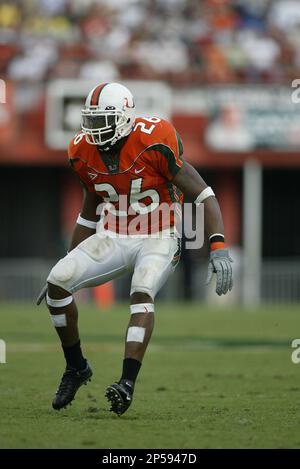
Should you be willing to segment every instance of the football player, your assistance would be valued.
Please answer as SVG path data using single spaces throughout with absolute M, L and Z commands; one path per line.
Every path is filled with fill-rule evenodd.
M 232 287 L 232 261 L 224 243 L 224 230 L 221 212 L 213 191 L 190 164 L 184 161 L 182 143 L 179 135 L 171 123 L 158 117 L 146 118 L 135 116 L 135 106 L 132 94 L 125 86 L 117 83 L 104 83 L 92 89 L 88 95 L 82 113 L 82 129 L 69 144 L 69 159 L 71 167 L 77 174 L 83 187 L 83 199 L 82 208 L 77 220 L 68 254 L 53 267 L 47 279 L 47 286 L 40 296 L 38 302 L 45 296 L 53 324 L 59 336 L 66 361 L 66 368 L 52 403 L 53 408 L 58 410 L 70 404 L 80 386 L 91 379 L 92 369 L 82 352 L 77 322 L 79 314 L 72 294 L 82 288 L 100 285 L 129 271 L 133 272 L 130 293 L 130 317 L 125 340 L 125 350 L 121 378 L 107 388 L 106 395 L 112 411 L 119 415 L 123 414 L 132 403 L 135 383 L 154 327 L 155 296 L 177 264 L 180 253 L 179 238 L 176 231 L 173 203 L 182 204 L 183 194 L 188 196 L 197 204 L 204 203 L 205 229 L 210 242 L 210 255 L 208 271 L 208 283 L 216 273 L 216 291 L 218 295 L 226 294 Z M 156 217 L 154 222 L 148 219 L 163 205 L 170 208 L 169 216 Z

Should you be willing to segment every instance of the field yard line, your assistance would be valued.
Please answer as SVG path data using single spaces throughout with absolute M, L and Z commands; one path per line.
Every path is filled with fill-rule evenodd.
M 59 344 L 29 343 L 7 343 L 7 353 L 30 353 L 51 352 L 57 352 L 61 351 Z M 106 344 L 87 344 L 84 349 L 90 352 L 107 351 L 118 351 L 124 347 L 121 343 L 120 345 L 114 344 L 110 344 L 104 343 Z
M 208 343 L 197 343 L 193 341 L 189 342 L 184 341 L 176 345 L 170 344 L 162 344 L 152 343 L 149 347 L 149 352 L 153 353 L 157 353 L 171 349 L 175 346 L 178 350 L 187 351 L 198 351 L 218 349 L 235 350 L 251 352 L 271 352 L 278 350 L 278 346 L 266 344 L 267 345 L 242 345 L 228 346 L 221 343 L 214 342 Z M 7 342 L 7 353 L 29 353 L 52 352 L 56 352 L 60 351 L 59 343 L 33 343 L 19 342 L 21 343 Z M 85 350 L 88 352 L 118 352 L 123 349 L 123 344 L 121 341 L 120 344 L 112 343 L 89 343 L 85 344 Z

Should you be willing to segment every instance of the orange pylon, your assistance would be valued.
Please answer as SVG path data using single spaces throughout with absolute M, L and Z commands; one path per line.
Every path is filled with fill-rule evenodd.
M 93 295 L 96 305 L 100 308 L 106 309 L 111 307 L 114 305 L 115 301 L 115 297 L 113 283 L 112 281 L 111 281 L 97 287 L 93 288 Z

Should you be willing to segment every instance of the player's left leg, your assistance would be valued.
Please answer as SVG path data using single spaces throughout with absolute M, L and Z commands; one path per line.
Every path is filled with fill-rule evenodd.
M 122 374 L 120 380 L 107 388 L 106 392 L 106 396 L 111 405 L 111 410 L 120 416 L 128 409 L 132 402 L 135 383 L 141 366 L 144 355 L 151 337 L 154 326 L 154 306 L 152 298 L 146 293 L 142 292 L 136 292 L 131 295 L 131 317 L 127 328 L 125 340 L 125 350 Z
M 120 416 L 128 409 L 132 402 L 135 382 L 141 367 L 142 361 L 151 337 L 154 325 L 154 299 L 157 293 L 177 265 L 179 252 L 179 240 L 172 238 L 167 239 L 146 239 L 138 255 L 132 280 L 131 297 L 131 304 L 130 308 L 131 316 L 126 333 L 125 344 L 125 350 L 122 375 L 120 380 L 107 388 L 106 395 L 111 405 L 111 410 Z

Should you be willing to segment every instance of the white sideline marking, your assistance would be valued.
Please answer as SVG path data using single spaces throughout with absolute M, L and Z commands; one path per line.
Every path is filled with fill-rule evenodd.
M 4 340 L 2 339 L 0 339 L 0 364 L 6 364 L 6 344 Z

